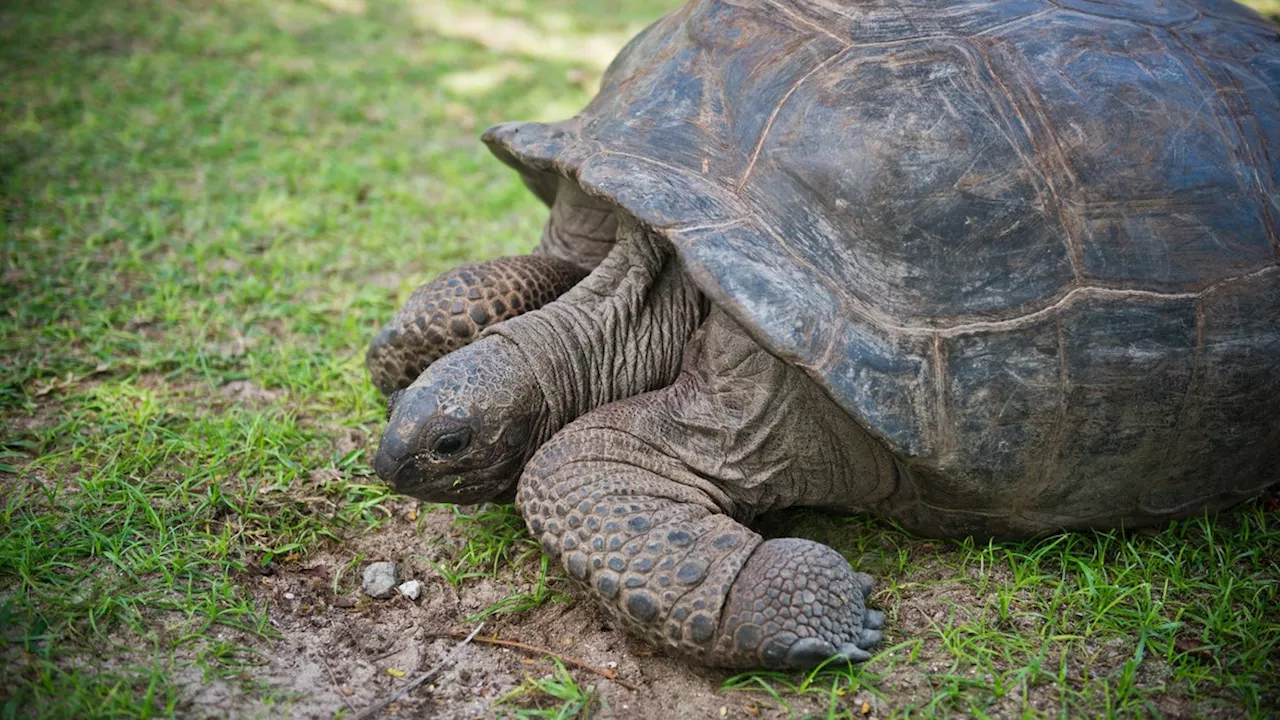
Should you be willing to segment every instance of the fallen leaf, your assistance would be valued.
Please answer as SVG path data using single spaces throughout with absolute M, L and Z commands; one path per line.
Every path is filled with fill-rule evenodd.
M 1280 491 L 1274 491 L 1267 494 L 1264 499 L 1264 509 L 1268 512 L 1276 512 L 1280 511 Z
M 80 382 L 95 375 L 110 371 L 110 366 L 104 363 L 97 366 L 89 372 L 79 375 L 69 372 L 62 378 L 56 377 L 50 380 L 36 382 L 33 388 L 33 396 L 42 397 L 56 390 L 63 390 L 75 386 Z
M 1185 636 L 1181 636 L 1175 639 L 1175 650 L 1185 653 L 1189 656 L 1205 663 L 1210 663 L 1213 659 L 1212 649 L 1200 642 L 1191 638 Z

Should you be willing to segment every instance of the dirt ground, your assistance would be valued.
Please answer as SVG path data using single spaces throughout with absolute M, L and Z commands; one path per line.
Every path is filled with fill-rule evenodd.
M 459 592 L 427 562 L 444 554 L 453 533 L 451 512 L 438 508 L 413 521 L 414 503 L 400 502 L 393 506 L 394 519 L 372 533 L 348 540 L 340 555 L 327 551 L 249 582 L 253 595 L 270 605 L 270 621 L 283 638 L 271 643 L 246 635 L 234 639 L 261 651 L 265 664 L 250 670 L 254 683 L 264 683 L 291 702 L 292 718 L 331 718 L 344 709 L 349 717 L 388 696 L 449 654 L 460 640 L 437 635 L 460 631 L 460 620 L 521 589 L 518 571 L 464 582 Z M 569 667 L 579 687 L 593 686 L 598 704 L 590 716 L 626 718 L 787 717 L 791 714 L 763 693 L 717 691 L 729 674 L 695 668 L 663 656 L 625 635 L 589 603 L 576 598 L 571 602 L 549 602 L 534 610 L 491 617 L 481 635 L 513 640 L 554 651 L 600 669 L 616 669 L 619 680 L 639 688 L 638 693 L 585 670 Z M 504 705 L 498 701 L 528 678 L 550 674 L 555 665 L 545 656 L 474 642 L 460 649 L 454 661 L 434 678 L 383 711 L 385 717 L 488 718 L 514 714 L 514 707 L 536 704 L 537 694 Z M 271 715 L 226 681 L 212 681 L 192 672 L 182 714 L 193 718 Z M 358 588 L 360 572 L 368 563 L 380 560 L 397 561 L 401 580 L 419 579 L 424 592 L 416 602 L 397 595 L 389 600 L 370 600 Z M 797 714 L 820 710 L 815 701 L 795 703 Z M 366 555 L 357 567 L 344 569 L 352 555 Z M 343 572 L 338 584 L 349 592 L 334 594 L 334 575 Z M 874 697 L 845 697 L 857 707 Z
M 463 541 L 447 509 L 430 509 L 419 519 L 415 502 L 395 501 L 392 520 L 376 530 L 246 581 L 257 601 L 269 605 L 270 622 L 282 637 L 275 642 L 227 631 L 224 637 L 259 650 L 263 665 L 245 669 L 240 679 L 269 687 L 295 718 L 355 717 L 449 655 L 459 642 L 460 620 L 516 592 L 529 590 L 532 560 L 523 569 L 506 568 L 495 578 L 469 579 L 456 590 L 427 561 L 441 561 Z M 600 669 L 616 669 L 618 679 L 639 691 L 569 665 L 578 687 L 589 688 L 597 703 L 582 718 L 756 718 L 825 717 L 830 709 L 875 719 L 930 700 L 932 675 L 946 672 L 954 658 L 930 632 L 952 614 L 974 618 L 993 601 L 966 584 L 941 583 L 934 589 L 909 592 L 893 608 L 876 602 L 890 613 L 884 648 L 911 636 L 928 638 L 911 659 L 897 658 L 883 677 L 869 676 L 877 691 L 862 690 L 839 696 L 836 709 L 829 693 L 784 696 L 785 703 L 763 692 L 721 690 L 730 673 L 687 666 L 628 637 L 566 583 L 557 586 L 570 600 L 548 602 L 535 610 L 491 616 L 481 634 L 547 649 Z M 474 642 L 458 649 L 455 659 L 429 681 L 383 710 L 378 717 L 488 718 L 513 716 L 518 707 L 555 707 L 558 702 L 535 693 L 505 702 L 501 699 L 529 678 L 551 674 L 555 665 L 544 655 Z M 179 715 L 192 718 L 281 717 L 282 707 L 265 707 L 227 681 L 211 680 L 193 670 L 186 682 L 186 696 Z M 379 559 L 398 562 L 400 578 L 421 580 L 424 592 L 416 602 L 400 596 L 372 601 L 358 587 L 364 566 Z M 1064 710 L 1054 688 L 1046 683 L 1024 698 L 1016 691 L 984 710 L 994 716 L 1021 716 L 1030 708 L 1038 714 L 1057 715 Z M 1124 664 L 1128 649 L 1123 642 L 1089 648 L 1086 669 L 1072 658 L 1065 673 L 1109 673 Z M 1234 717 L 1235 713 L 1166 696 L 1153 707 L 1166 717 Z M 1169 668 L 1157 658 L 1148 658 L 1139 669 L 1138 684 L 1159 685 L 1168 680 Z M 943 579 L 955 570 L 924 566 L 910 572 L 914 584 Z

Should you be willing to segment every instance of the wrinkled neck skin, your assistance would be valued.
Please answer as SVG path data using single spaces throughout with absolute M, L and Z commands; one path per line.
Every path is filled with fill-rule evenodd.
M 394 400 L 374 462 L 375 471 L 402 493 L 427 501 L 466 504 L 509 497 L 527 461 L 539 447 L 570 421 L 604 404 L 670 385 L 678 374 L 686 344 L 707 313 L 707 303 L 680 266 L 678 256 L 667 241 L 623 219 L 612 252 L 589 276 L 553 303 L 490 327 L 474 342 L 435 361 Z
M 574 264 L 589 272 L 598 266 L 614 248 L 618 230 L 618 215 L 613 205 L 604 200 L 589 196 L 572 180 L 561 178 L 540 243 L 531 254 L 554 258 Z
M 557 301 L 493 327 L 485 336 L 505 339 L 517 347 L 541 389 L 545 403 L 533 431 L 530 453 L 570 421 L 602 405 L 669 385 L 679 374 L 685 345 L 707 315 L 709 304 L 680 266 L 678 255 L 666 240 L 646 231 L 628 216 L 620 219 L 616 246 L 594 272 Z

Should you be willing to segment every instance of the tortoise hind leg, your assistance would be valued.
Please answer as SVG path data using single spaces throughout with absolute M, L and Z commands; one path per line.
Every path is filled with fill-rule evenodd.
M 377 388 L 387 395 L 408 386 L 435 360 L 471 342 L 487 327 L 551 302 L 586 276 L 587 271 L 573 263 L 549 257 L 533 255 L 501 258 L 481 263 L 463 265 L 446 272 L 414 291 L 404 305 L 370 343 L 366 356 L 366 365 Z

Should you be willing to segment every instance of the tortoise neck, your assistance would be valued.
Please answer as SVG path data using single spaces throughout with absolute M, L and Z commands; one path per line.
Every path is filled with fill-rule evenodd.
M 604 404 L 669 385 L 678 374 L 686 343 L 707 314 L 707 302 L 681 269 L 678 257 L 667 240 L 653 236 L 631 221 L 622 221 L 615 248 L 590 275 L 561 298 L 537 310 L 499 324 L 489 331 L 517 344 L 545 394 L 545 412 L 537 431 L 539 445 L 570 421 Z
M 614 248 L 618 222 L 613 206 L 606 201 L 586 195 L 575 182 L 562 178 L 539 244 L 531 254 L 559 259 L 574 264 L 588 272 L 599 265 Z

